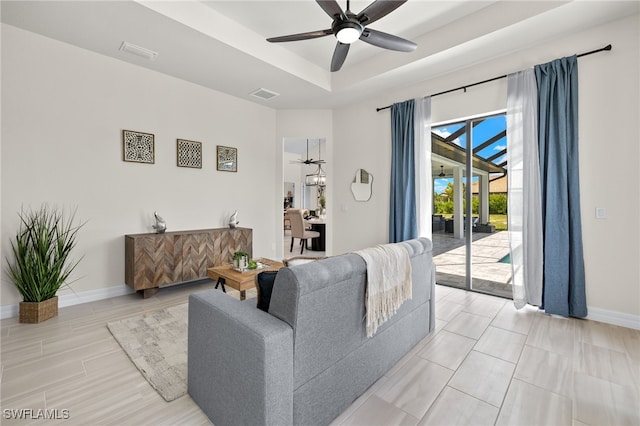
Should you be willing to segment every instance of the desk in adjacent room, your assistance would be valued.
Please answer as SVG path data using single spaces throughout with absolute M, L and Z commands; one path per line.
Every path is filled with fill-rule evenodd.
M 315 218 L 311 218 L 306 221 L 311 225 L 311 230 L 316 231 L 320 233 L 320 237 L 311 239 L 311 251 L 325 251 L 325 236 L 326 224 L 324 219 Z

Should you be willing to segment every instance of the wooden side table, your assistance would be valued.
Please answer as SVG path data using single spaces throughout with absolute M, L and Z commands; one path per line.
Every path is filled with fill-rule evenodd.
M 243 272 L 237 271 L 233 269 L 233 263 L 207 269 L 207 276 L 216 282 L 215 288 L 221 287 L 224 292 L 226 292 L 225 285 L 237 290 L 240 292 L 240 300 L 245 300 L 246 296 L 246 291 L 255 287 L 255 276 L 259 273 L 265 271 L 271 271 L 278 270 L 285 265 L 281 262 L 264 258 L 260 258 L 253 261 L 268 265 L 268 267 L 252 270 L 247 270 Z

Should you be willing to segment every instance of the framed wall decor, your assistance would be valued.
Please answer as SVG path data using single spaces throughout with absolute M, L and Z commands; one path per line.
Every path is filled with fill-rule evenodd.
M 222 171 L 237 172 L 237 148 L 223 146 L 217 145 L 217 170 Z
M 154 135 L 152 134 L 128 130 L 123 130 L 123 161 L 131 162 L 148 163 L 153 164 L 155 160 L 154 139 Z
M 202 168 L 202 143 L 200 142 L 181 139 L 177 139 L 177 167 Z

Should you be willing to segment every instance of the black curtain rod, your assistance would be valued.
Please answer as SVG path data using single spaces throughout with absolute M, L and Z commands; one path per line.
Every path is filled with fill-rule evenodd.
M 433 97 L 453 92 L 459 90 L 464 90 L 466 93 L 466 89 L 475 86 L 483 84 L 497 80 L 508 77 L 506 75 L 502 75 L 496 77 L 463 86 L 448 90 L 440 92 L 430 95 L 430 97 Z M 600 52 L 604 51 L 608 51 L 612 50 L 612 45 L 610 44 L 602 48 L 583 53 L 576 55 L 578 58 Z M 388 106 L 376 108 L 377 112 L 392 107 L 389 104 Z

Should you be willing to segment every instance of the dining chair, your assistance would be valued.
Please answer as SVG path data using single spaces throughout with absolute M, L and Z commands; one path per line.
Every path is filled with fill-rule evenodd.
M 288 209 L 287 214 L 289 218 L 291 229 L 291 243 L 290 252 L 292 252 L 295 238 L 300 238 L 301 249 L 300 254 L 302 254 L 306 246 L 308 249 L 308 238 L 320 238 L 320 232 L 305 229 L 305 222 L 302 210 L 298 209 Z

